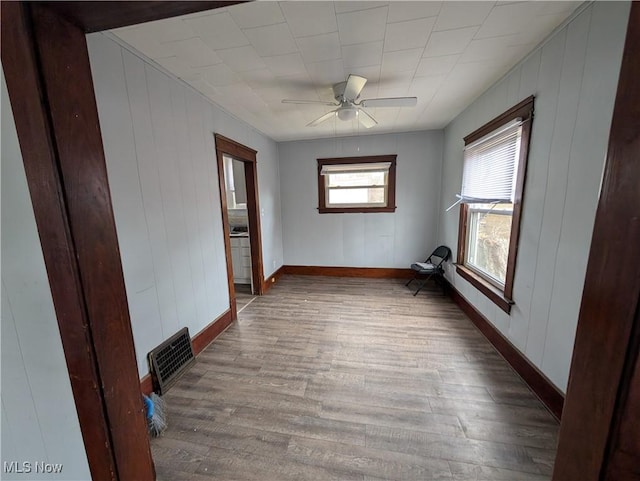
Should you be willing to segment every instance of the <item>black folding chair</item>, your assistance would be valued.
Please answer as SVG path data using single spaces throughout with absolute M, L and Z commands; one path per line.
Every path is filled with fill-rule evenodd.
M 444 273 L 443 263 L 451 257 L 451 250 L 445 246 L 438 246 L 433 252 L 424 262 L 416 262 L 411 265 L 411 269 L 415 271 L 415 276 L 404 285 L 408 286 L 412 282 L 422 276 L 427 276 L 422 281 L 420 285 L 413 295 L 416 296 L 419 291 L 424 287 L 431 277 L 437 276 L 433 279 L 442 278 Z

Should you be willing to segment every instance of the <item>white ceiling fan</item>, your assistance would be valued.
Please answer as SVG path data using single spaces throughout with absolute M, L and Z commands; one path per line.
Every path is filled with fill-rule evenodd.
M 377 121 L 368 113 L 362 107 L 371 107 L 375 108 L 384 107 L 414 107 L 417 103 L 417 97 L 378 98 L 358 100 L 361 92 L 367 82 L 366 78 L 356 75 L 349 75 L 347 81 L 338 83 L 332 86 L 336 102 L 332 102 L 308 100 L 294 100 L 284 99 L 281 103 L 294 104 L 315 104 L 332 106 L 337 108 L 310 122 L 307 126 L 316 126 L 325 121 L 335 116 L 342 120 L 351 120 L 357 117 L 359 122 L 366 128 L 370 128 L 376 125 Z

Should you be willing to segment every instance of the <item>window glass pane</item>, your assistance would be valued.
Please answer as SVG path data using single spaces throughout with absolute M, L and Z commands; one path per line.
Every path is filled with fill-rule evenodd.
M 386 204 L 385 192 L 385 187 L 379 188 L 368 188 L 368 198 L 367 203 Z
M 381 186 L 385 184 L 385 172 L 354 172 L 350 173 L 328 174 L 328 187 L 334 187 L 341 186 L 345 187 L 350 186 L 364 186 L 379 185 Z
M 468 209 L 468 236 L 467 257 L 465 263 L 487 275 L 500 284 L 505 284 L 512 218 L 513 204 L 469 204 Z
M 385 204 L 385 187 L 375 187 L 373 188 L 360 188 L 338 189 L 335 188 L 329 189 L 328 202 L 329 205 L 371 204 Z

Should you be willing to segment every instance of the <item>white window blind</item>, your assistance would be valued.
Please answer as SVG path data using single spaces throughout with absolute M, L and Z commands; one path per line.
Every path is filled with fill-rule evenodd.
M 342 174 L 353 173 L 376 172 L 388 172 L 392 162 L 377 162 L 375 163 L 347 164 L 337 164 L 323 165 L 321 171 L 321 175 L 336 174 L 340 173 Z
M 513 202 L 514 198 L 520 147 L 521 129 L 522 120 L 518 119 L 511 122 L 470 144 L 465 147 L 462 190 L 460 196 L 460 202 L 473 203 Z

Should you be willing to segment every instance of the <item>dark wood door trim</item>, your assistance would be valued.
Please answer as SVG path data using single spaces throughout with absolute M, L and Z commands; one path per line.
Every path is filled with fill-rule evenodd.
M 237 311 L 233 273 L 228 210 L 226 192 L 223 155 L 225 154 L 244 163 L 247 198 L 247 208 L 252 267 L 251 265 L 254 294 L 260 295 L 264 294 L 264 277 L 262 249 L 257 169 L 257 151 L 219 134 L 214 134 L 216 146 L 216 156 L 222 216 L 226 263 L 227 263 L 227 279 L 229 288 L 230 306 L 233 320 L 237 319 Z
M 612 451 L 607 449 L 616 434 L 616 420 L 624 406 L 624 393 L 629 392 L 633 369 L 629 369 L 637 355 L 637 342 L 634 347 L 633 332 L 638 332 L 638 309 L 640 305 L 640 277 L 638 267 L 640 256 L 640 165 L 638 154 L 640 150 L 640 91 L 637 87 L 637 80 L 640 76 L 640 3 L 632 2 L 611 128 L 603 181 L 595 222 L 574 348 L 569 382 L 562 419 L 557 457 L 553 477 L 553 481 L 599 481 L 605 479 L 627 480 L 638 479 L 638 472 L 611 473 L 612 465 L 608 458 Z M 640 382 L 636 375 L 635 382 Z
M 258 185 L 257 164 L 255 161 L 244 161 L 247 198 L 247 204 L 249 231 L 251 258 L 252 266 L 251 266 L 253 286 L 253 293 L 257 295 L 264 295 L 264 274 L 262 250 L 260 214 Z
M 230 230 L 226 192 L 224 166 L 223 156 L 224 152 L 218 148 L 216 138 L 216 157 L 222 218 L 225 253 L 229 299 L 231 316 L 232 321 L 237 319 L 237 306 L 234 282 L 233 281 L 233 275 L 232 258 L 230 238 Z
M 60 194 L 63 190 L 56 162 L 56 153 L 46 110 L 42 108 L 41 100 L 44 96 L 38 75 L 38 67 L 31 35 L 30 16 L 25 5 L 18 2 L 2 3 L 1 20 L 1 57 L 22 154 L 24 166 L 40 239 L 72 389 L 91 474 L 93 479 L 116 480 L 116 473 L 105 403 L 100 380 L 93 341 L 81 287 L 80 273 L 68 221 L 66 201 Z
M 1 2 L 1 56 L 28 184 L 80 426 L 92 479 L 153 481 L 155 475 L 147 433 L 126 296 L 86 42 L 84 32 L 129 25 L 242 2 L 128 2 Z
M 32 8 L 32 20 L 40 64 L 40 72 L 46 94 L 52 133 L 55 140 L 59 173 L 64 187 L 69 226 L 75 250 L 75 257 L 80 275 L 81 287 L 96 355 L 118 477 L 122 479 L 151 480 L 155 477 L 139 383 L 136 357 L 115 223 L 108 183 L 108 178 L 87 47 L 84 32 L 49 9 L 37 5 Z
M 215 134 L 214 136 L 216 143 L 216 148 L 233 157 L 239 160 L 256 163 L 257 151 L 235 141 L 220 134 Z
M 614 421 L 611 429 L 606 457 L 607 463 L 603 471 L 604 481 L 640 481 L 640 466 L 638 462 L 640 458 L 640 325 L 640 305 L 636 315 L 632 339 L 626 357 L 627 361 L 623 373 L 624 382 L 620 386 Z
M 93 479 L 121 480 L 136 479 L 143 481 L 155 479 L 140 389 L 128 309 L 91 74 L 84 32 L 42 6 L 6 2 L 2 7 L 2 59 L 28 183 L 80 424 L 88 460 Z

